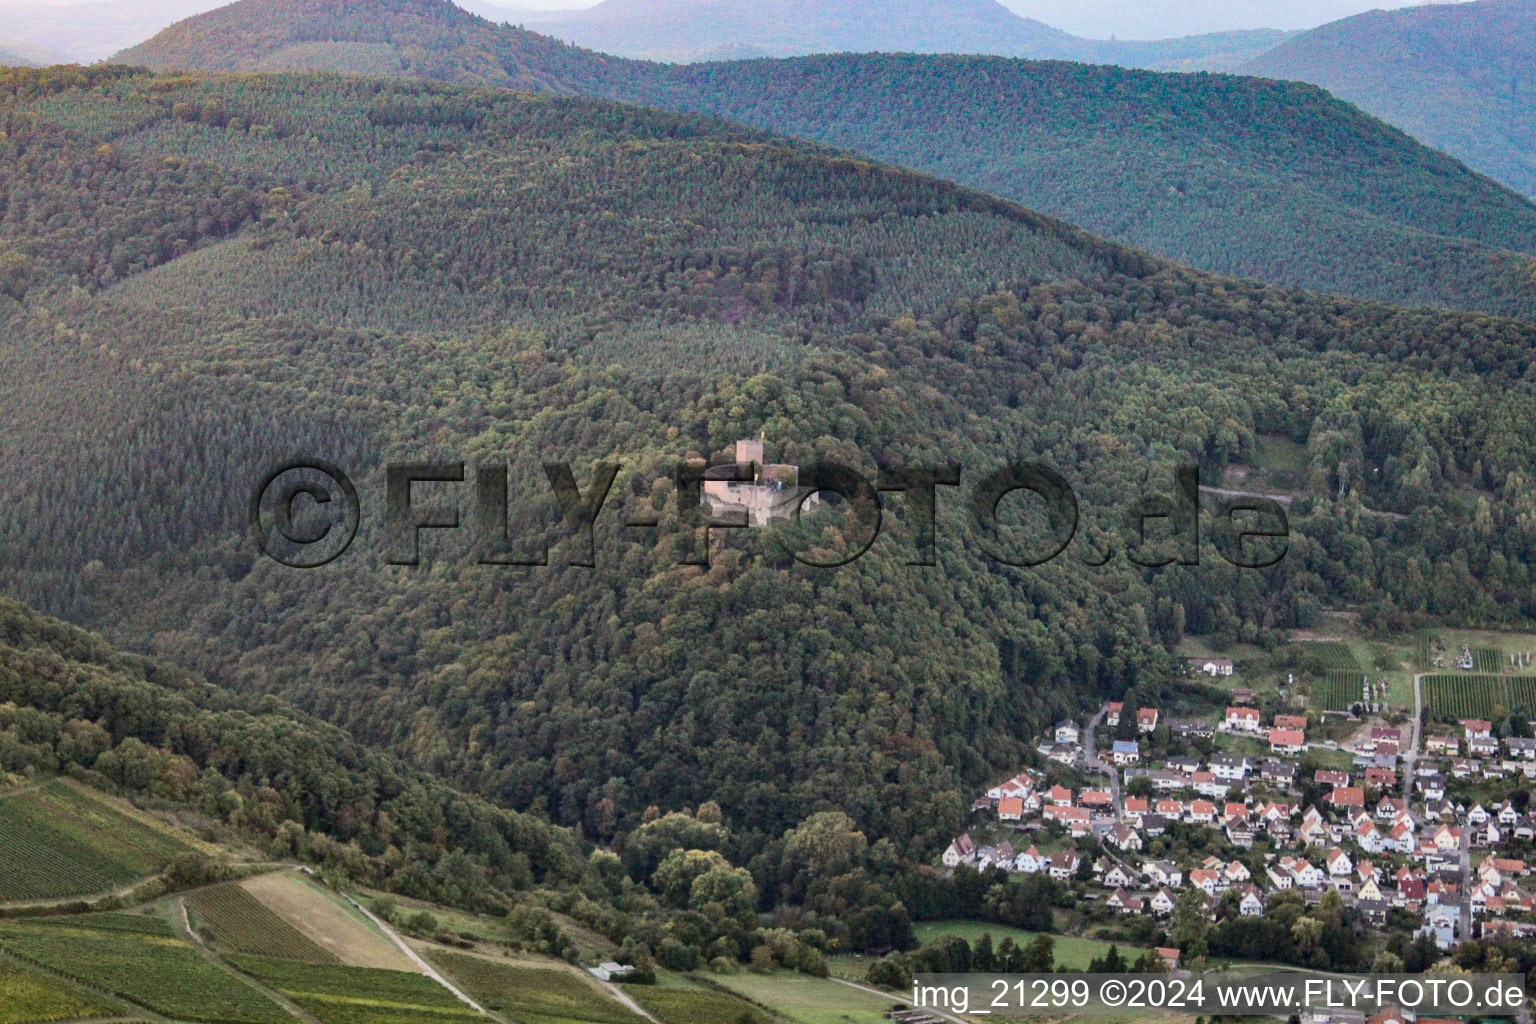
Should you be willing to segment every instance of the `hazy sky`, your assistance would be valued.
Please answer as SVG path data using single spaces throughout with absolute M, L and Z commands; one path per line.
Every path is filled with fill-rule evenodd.
M 1222 30 L 1265 27 L 1295 29 L 1311 27 L 1380 6 L 1404 6 L 1403 0 L 1000 0 L 1017 12 L 1078 35 L 1097 38 L 1162 38 Z M 229 0 L 0 0 L 0 40 L 45 46 L 78 60 L 98 60 L 143 40 L 173 21 L 223 5 Z M 586 7 L 596 0 L 472 0 L 466 6 L 529 10 Z

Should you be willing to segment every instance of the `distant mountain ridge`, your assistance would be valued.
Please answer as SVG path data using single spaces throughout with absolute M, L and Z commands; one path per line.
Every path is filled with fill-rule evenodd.
M 158 69 L 362 71 L 620 100 L 719 116 L 844 147 L 934 173 L 1076 222 L 1100 234 L 1201 268 L 1283 284 L 1391 301 L 1536 317 L 1530 254 L 1536 252 L 1536 205 L 1310 86 L 1227 76 L 1192 76 L 988 57 L 846 55 L 672 66 L 633 61 L 575 48 L 526 30 L 492 24 L 441 0 L 375 0 L 366 6 L 334 0 L 245 0 L 176 25 L 117 59 Z
M 1529 195 L 1536 195 L 1536 0 L 1480 0 L 1363 14 L 1328 24 L 1296 37 L 1239 68 L 1244 73 L 1312 82 Z
M 780 57 L 835 52 L 964 53 L 1119 64 L 1132 67 L 1227 68 L 1273 47 L 1291 34 L 1273 30 L 1227 32 L 1169 40 L 1121 42 L 1080 38 L 1015 13 L 994 0 L 722 0 L 606 0 L 590 8 L 568 11 L 522 11 L 471 0 L 465 8 L 493 20 L 506 21 L 607 53 L 643 59 L 682 62 L 752 56 Z

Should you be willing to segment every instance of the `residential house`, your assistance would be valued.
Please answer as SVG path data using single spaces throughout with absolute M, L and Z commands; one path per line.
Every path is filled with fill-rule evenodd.
M 1346 877 L 1353 872 L 1353 863 L 1347 854 L 1340 848 L 1335 847 L 1325 856 L 1325 865 L 1329 876 L 1335 878 Z
M 1137 742 L 1129 740 L 1118 740 L 1113 743 L 1112 750 L 1112 759 L 1117 766 L 1130 765 L 1139 763 L 1140 755 L 1139 746 Z
M 1106 836 L 1106 840 L 1113 845 L 1123 850 L 1132 851 L 1140 851 L 1143 847 L 1143 842 L 1139 833 L 1127 825 L 1121 824 L 1110 829 Z
M 1198 674 L 1203 674 L 1214 677 L 1225 676 L 1231 676 L 1234 671 L 1234 663 L 1228 659 L 1202 658 L 1190 658 L 1189 664 L 1192 671 Z
M 1023 817 L 1023 799 L 1018 797 L 1008 797 L 999 801 L 997 807 L 997 815 L 1000 821 L 1020 821 Z
M 1149 861 L 1143 865 L 1143 869 L 1151 882 L 1160 886 L 1175 888 L 1181 887 L 1184 879 L 1183 871 L 1173 861 Z
M 1081 731 L 1080 726 L 1073 720 L 1063 720 L 1055 724 L 1054 732 L 1055 742 L 1065 744 L 1074 744 L 1079 742 Z
M 1143 900 L 1125 893 L 1124 889 L 1116 889 L 1105 901 L 1105 907 L 1122 914 L 1140 914 L 1143 908 Z
M 1075 849 L 1068 848 L 1049 858 L 1048 872 L 1051 878 L 1060 881 L 1070 880 L 1077 872 L 1081 859 L 1079 855 Z
M 1189 874 L 1189 881 L 1192 886 L 1204 892 L 1209 896 L 1213 896 L 1217 894 L 1220 883 L 1220 873 L 1214 870 L 1199 868 L 1192 870 Z
M 1250 883 L 1241 883 L 1233 888 L 1240 894 L 1238 906 L 1240 915 L 1246 917 L 1258 917 L 1264 914 L 1264 901 L 1257 886 Z
M 1244 781 L 1251 766 L 1245 757 L 1228 754 L 1216 754 L 1210 760 L 1210 769 L 1218 779 L 1230 782 L 1239 782 Z
M 1153 732 L 1157 725 L 1159 714 L 1158 709 L 1152 708 L 1142 708 L 1137 710 L 1137 726 L 1139 732 L 1145 734 Z
M 1224 730 L 1242 732 L 1255 733 L 1260 730 L 1261 718 L 1259 711 L 1253 708 L 1228 706 L 1226 710 L 1221 726 Z
M 1329 797 L 1329 802 L 1337 809 L 1364 808 L 1364 791 L 1359 787 L 1350 787 L 1344 786 L 1334 788 Z
M 1276 714 L 1272 724 L 1276 728 L 1301 731 L 1305 731 L 1308 725 L 1308 718 L 1304 715 Z
M 1314 779 L 1315 784 L 1336 788 L 1349 786 L 1349 773 L 1335 770 L 1319 769 L 1315 772 Z
M 953 840 L 942 856 L 942 862 L 946 867 L 951 868 L 970 863 L 975 859 L 976 849 L 974 842 L 968 834 L 963 834 Z
M 1469 719 L 1459 721 L 1464 730 L 1464 738 L 1469 740 L 1475 738 L 1486 738 L 1491 736 L 1492 723 L 1484 720 Z
M 1149 909 L 1157 916 L 1169 916 L 1176 907 L 1176 900 L 1167 887 L 1162 887 L 1146 901 Z
M 1297 730 L 1275 728 L 1270 730 L 1269 735 L 1270 749 L 1272 753 L 1289 754 L 1293 755 L 1302 753 L 1305 749 L 1305 734 Z
M 1017 871 L 1028 874 L 1033 874 L 1049 869 L 1049 858 L 1042 854 L 1035 846 L 1031 846 L 1016 857 L 1015 866 Z
M 1424 739 L 1426 753 L 1431 755 L 1446 756 L 1455 756 L 1459 751 L 1459 739 L 1450 735 L 1431 735 Z
M 1123 702 L 1111 702 L 1106 704 L 1106 711 L 1105 720 L 1108 727 L 1113 728 L 1118 727 L 1123 709 Z
M 1132 869 L 1117 862 L 1110 865 L 1103 875 L 1102 884 L 1107 887 L 1124 888 L 1135 888 L 1141 885 L 1141 876 Z

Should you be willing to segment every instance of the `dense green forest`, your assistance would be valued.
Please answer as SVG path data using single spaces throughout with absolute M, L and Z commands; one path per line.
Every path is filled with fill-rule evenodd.
M 1314 83 L 1528 195 L 1536 195 L 1536 79 L 1529 56 L 1536 45 L 1536 8 L 1525 0 L 1485 0 L 1470 4 L 1440 4 L 1370 12 L 1315 28 L 1242 66 L 1245 73 Z
M 1534 327 L 1520 321 L 1318 297 L 1178 268 L 982 193 L 754 130 L 618 104 L 398 80 L 303 76 L 154 76 L 107 68 L 8 72 L 0 82 L 5 430 L 4 586 L 11 594 L 246 694 L 273 693 L 476 794 L 629 851 L 625 838 L 668 812 L 715 805 L 733 866 L 753 868 L 760 900 L 779 890 L 760 862 L 789 833 L 836 810 L 879 857 L 927 860 L 962 822 L 974 784 L 1023 761 L 1038 724 L 1104 696 L 1151 701 L 1176 688 L 1170 649 L 1186 632 L 1259 642 L 1344 604 L 1383 624 L 1426 614 L 1486 624 L 1529 621 L 1536 515 L 1531 466 Z M 892 495 L 886 534 L 852 566 L 818 571 L 792 558 L 856 547 L 857 526 L 832 509 L 791 528 L 720 535 L 709 568 L 682 565 L 673 473 L 685 457 L 724 457 L 737 438 L 763 435 L 776 459 L 856 466 L 961 463 L 966 488 L 1001 463 L 1038 458 L 1067 475 L 1082 504 L 1082 529 L 1062 559 L 1031 570 L 1000 565 L 958 493 L 940 493 L 938 568 L 916 567 L 912 522 Z M 1266 435 L 1304 444 L 1308 462 L 1284 561 L 1265 572 L 1233 569 L 1218 557 L 1213 504 L 1202 565 L 1153 570 L 1132 564 L 1125 512 L 1140 495 L 1170 490 L 1176 463 L 1195 460 L 1212 481 L 1230 463 L 1255 459 Z M 420 568 L 386 565 L 381 463 L 430 459 L 511 465 L 511 522 L 552 544 L 548 568 L 479 565 L 470 531 L 427 536 Z M 294 571 L 257 556 L 243 520 L 250 489 L 275 460 L 317 454 L 347 467 L 366 499 L 356 549 L 324 570 Z M 600 461 L 623 466 L 595 533 L 597 568 L 578 568 L 538 462 L 569 459 L 583 487 Z M 425 500 L 471 512 L 469 491 L 436 484 Z M 917 888 L 874 898 L 901 902 L 919 914 Z M 661 518 L 659 530 L 624 529 L 620 519 Z
M 1221 75 L 1182 75 L 992 57 L 854 54 L 671 67 L 610 57 L 471 16 L 444 0 L 247 0 L 175 25 L 116 59 L 160 69 L 195 68 L 230 71 L 316 69 L 416 76 L 469 84 L 580 94 L 707 113 L 850 149 L 945 177 L 1059 216 L 1102 235 L 1192 265 L 1232 275 L 1404 304 L 1427 304 L 1530 317 L 1536 312 L 1536 205 L 1312 86 Z

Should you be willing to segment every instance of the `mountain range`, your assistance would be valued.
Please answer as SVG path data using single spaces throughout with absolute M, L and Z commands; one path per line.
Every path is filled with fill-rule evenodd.
M 589 95 L 707 113 L 828 143 L 944 176 L 1074 221 L 1096 232 L 1182 262 L 1230 274 L 1402 303 L 1424 303 L 1523 315 L 1536 313 L 1529 266 L 1536 247 L 1536 205 L 1311 86 L 1226 76 L 1173 75 L 1098 66 L 970 56 L 843 55 L 666 66 L 599 54 L 469 15 L 444 0 L 377 0 L 366 7 L 327 0 L 244 0 L 171 27 L 117 59 L 150 67 L 246 71 L 290 68 L 368 71 L 483 85 Z
M 1278 628 L 1317 626 L 1325 606 L 1352 601 L 1366 615 L 1465 615 L 1490 624 L 1529 615 L 1531 460 L 1534 326 L 1523 320 L 1318 296 L 1183 268 L 975 189 L 760 129 L 605 100 L 374 76 L 174 74 L 109 66 L 1 72 L 0 317 L 0 455 L 6 462 L 0 576 L 8 593 L 240 692 L 273 694 L 480 797 L 613 843 L 673 809 L 714 803 L 733 833 L 731 857 L 778 879 L 785 834 L 836 808 L 889 858 L 927 859 L 962 826 L 974 784 L 1019 764 L 1040 724 L 1103 700 L 1187 700 L 1170 651 L 1187 632 L 1260 641 Z M 965 487 L 1024 452 L 1070 477 L 1082 509 L 1077 541 L 1060 559 L 1027 570 L 1001 561 L 1033 550 L 1027 504 L 994 532 L 945 491 L 937 521 L 939 572 L 918 565 L 918 531 L 894 496 L 878 543 L 842 569 L 812 568 L 859 551 L 868 527 L 836 507 L 770 531 L 719 532 L 708 567 L 689 563 L 696 539 L 676 522 L 678 464 L 730 456 L 736 439 L 758 437 L 786 464 L 963 465 Z M 1127 497 L 1162 491 L 1179 461 L 1196 461 L 1211 481 L 1279 444 L 1298 452 L 1288 556 L 1273 571 L 1238 571 L 1211 549 L 1199 565 L 1157 574 L 1129 560 L 1155 554 L 1122 527 Z M 288 570 L 254 549 L 247 520 L 253 483 L 294 453 L 316 453 L 351 474 L 364 503 L 355 549 L 320 571 Z M 430 460 L 507 467 L 507 538 L 424 530 L 421 567 L 391 565 L 383 464 Z M 583 488 L 607 462 L 621 467 L 589 546 L 569 531 L 539 463 L 566 460 Z M 468 510 L 469 491 L 442 483 L 420 500 Z M 763 901 L 804 900 L 791 863 Z M 268 46 L 294 46 L 293 33 L 268 25 Z M 570 67 L 596 76 L 595 58 L 573 51 Z
M 1529 195 L 1536 195 L 1536 10 L 1534 0 L 1478 0 L 1472 3 L 1444 4 L 1362 14 L 1314 29 L 1241 66 L 1242 72 L 1312 82 Z
M 1270 30 L 1238 31 L 1150 42 L 1124 42 L 1079 38 L 1016 14 L 995 0 L 851 0 L 833 5 L 820 0 L 604 0 L 593 7 L 571 11 L 517 12 L 474 1 L 463 5 L 471 11 L 607 53 L 645 59 L 680 62 L 758 56 L 778 57 L 833 52 L 903 52 L 987 54 L 1193 70 L 1229 68 L 1278 44 L 1288 33 Z

